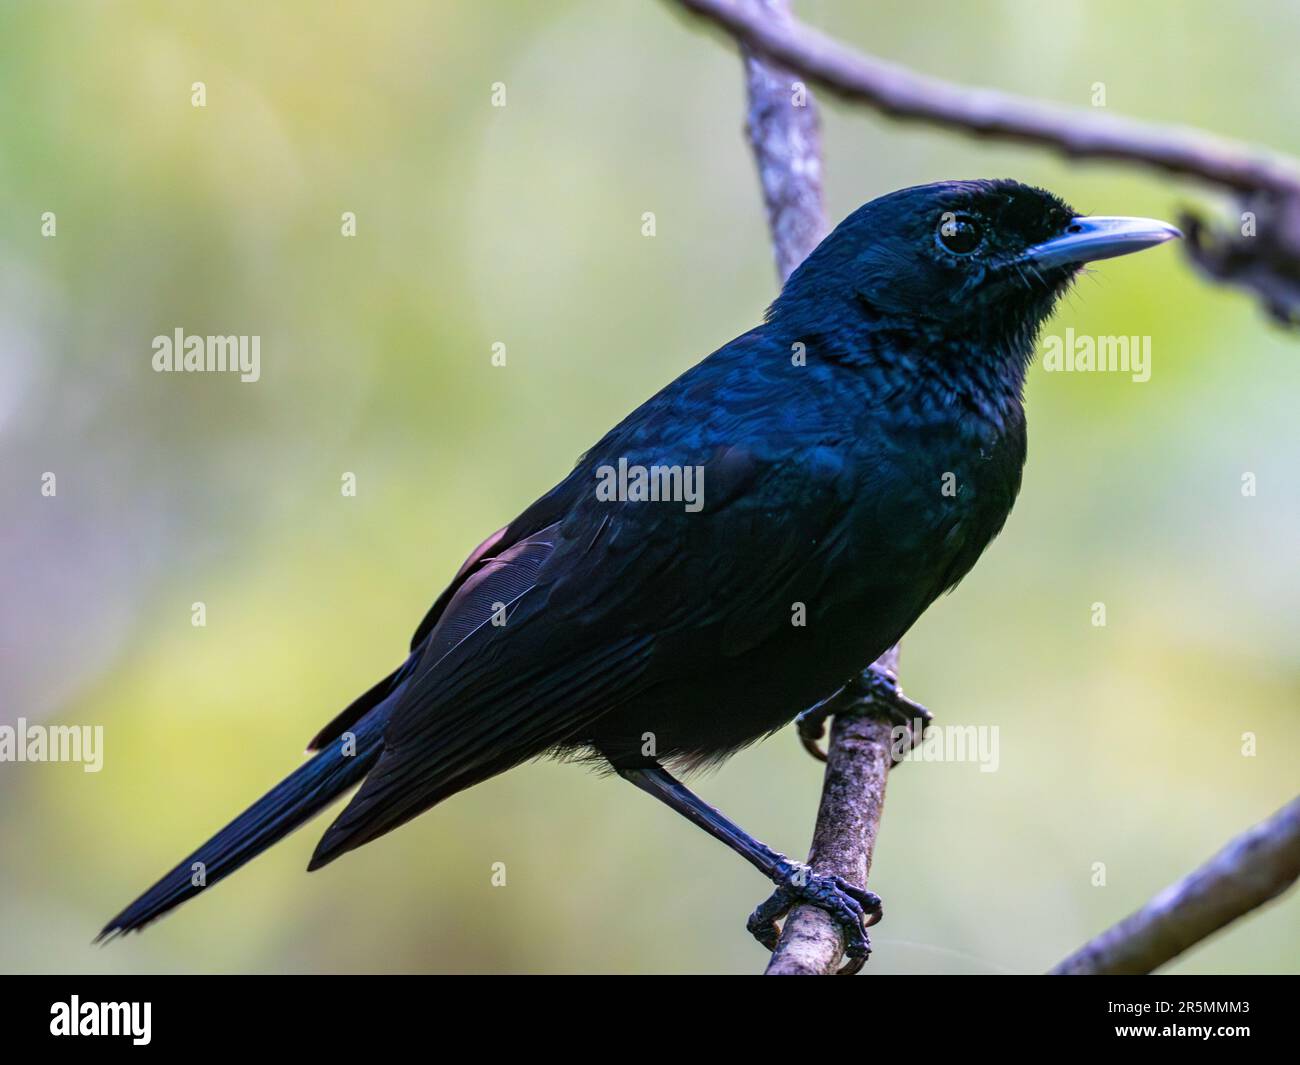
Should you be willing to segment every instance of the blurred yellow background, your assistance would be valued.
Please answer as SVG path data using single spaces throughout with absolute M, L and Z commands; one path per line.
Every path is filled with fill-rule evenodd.
M 742 129 L 743 81 L 734 48 L 663 3 L 159 3 L 7 3 L 0 10 L 0 535 L 0 719 L 104 725 L 105 766 L 0 764 L 0 969 L 7 971 L 759 972 L 765 960 L 743 920 L 769 888 L 743 861 L 631 787 L 552 763 L 529 766 L 474 789 L 318 874 L 302 872 L 324 818 L 138 937 L 92 949 L 102 922 L 291 768 L 320 724 L 402 659 L 411 631 L 468 550 L 561 478 L 578 454 L 665 381 L 758 321 L 775 288 L 765 221 Z M 946 724 L 999 725 L 1002 765 L 909 764 L 894 773 L 871 884 L 887 901 L 869 972 L 1040 972 L 1296 793 L 1300 747 L 1300 349 L 1239 292 L 1205 284 L 1172 248 L 1097 266 L 1047 328 L 1153 336 L 1152 376 L 1030 374 L 1030 457 L 1020 503 L 1001 537 L 956 593 L 937 604 L 905 641 L 904 684 Z M 1295 4 L 947 2 L 801 2 L 801 17 L 859 46 L 933 74 L 1086 106 L 1099 80 L 1115 113 L 1190 124 L 1300 154 Z M 1010 176 L 1050 187 L 1083 211 L 1168 217 L 1207 194 L 1160 176 L 897 124 L 823 99 L 828 205 L 833 220 L 892 188 L 945 178 Z M 806 852 L 822 772 L 787 730 L 696 784 L 756 836 L 795 856 Z M 1179 960 L 1171 972 L 1300 971 L 1300 903 L 1293 895 Z M 174 330 L 261 335 L 262 380 L 152 372 L 151 338 Z M 58 497 L 40 496 L 42 472 L 58 473 Z M 491 863 L 506 862 L 508 886 L 491 887 Z M 191 107 L 192 82 L 206 82 L 207 107 Z M 44 211 L 57 213 L 57 238 L 41 237 Z M 356 212 L 357 236 L 340 236 L 342 212 Z M 191 626 L 192 602 L 207 604 L 207 627 Z M 640 235 L 644 211 L 656 213 L 657 236 Z M 357 474 L 356 498 L 340 494 L 343 473 Z M 1258 495 L 1242 497 L 1242 473 L 1257 475 Z

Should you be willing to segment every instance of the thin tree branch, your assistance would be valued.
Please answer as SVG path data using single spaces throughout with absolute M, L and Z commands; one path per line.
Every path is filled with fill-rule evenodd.
M 783 283 L 828 232 L 823 200 L 822 173 L 823 168 L 820 120 L 815 100 L 795 74 L 760 58 L 742 44 L 747 86 L 748 110 L 746 128 L 756 162 L 771 232 L 779 282 Z M 791 19 L 787 0 L 749 0 L 764 18 L 789 23 Z
M 921 119 L 969 134 L 1041 145 L 1074 157 L 1126 160 L 1197 178 L 1241 192 L 1269 190 L 1300 194 L 1300 161 L 1252 146 L 1188 128 L 1168 126 L 1117 116 L 1103 111 L 1053 104 L 988 89 L 966 87 L 917 73 L 903 67 L 856 51 L 790 17 L 774 20 L 755 4 L 723 0 L 677 0 L 681 5 L 720 26 L 747 47 L 795 71 L 841 97 L 861 101 L 890 116 Z
M 1147 974 L 1233 921 L 1278 896 L 1300 878 L 1300 797 L 1232 841 L 1207 863 L 1152 899 L 1149 903 L 1066 958 L 1051 971 L 1052 975 Z

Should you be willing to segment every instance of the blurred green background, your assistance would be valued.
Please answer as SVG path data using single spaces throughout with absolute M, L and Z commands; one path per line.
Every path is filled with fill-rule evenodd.
M 742 130 L 743 84 L 734 48 L 663 3 L 14 3 L 0 7 L 0 545 L 0 718 L 104 725 L 106 766 L 0 764 L 0 969 L 13 971 L 758 972 L 764 961 L 743 920 L 768 887 L 744 862 L 629 786 L 545 762 L 477 787 L 316 875 L 302 872 L 324 818 L 146 933 L 101 949 L 88 944 L 104 920 L 291 768 L 316 728 L 401 659 L 412 629 L 469 549 L 553 484 L 602 432 L 673 376 L 758 320 L 775 287 L 765 221 Z M 1201 282 L 1173 247 L 1096 267 L 1048 327 L 1153 336 L 1153 376 L 1030 374 L 1030 464 L 1010 525 L 958 591 L 935 606 L 905 642 L 904 682 L 944 723 L 1000 726 L 1001 767 L 913 763 L 894 774 L 871 885 L 888 901 L 870 971 L 988 973 L 1042 971 L 1297 792 L 1300 688 L 1300 345 L 1269 325 L 1247 296 Z M 1098 80 L 1113 111 L 1202 127 L 1300 154 L 1293 62 L 1300 16 L 1294 4 L 947 2 L 802 2 L 802 17 L 858 45 L 926 72 L 1086 106 Z M 1169 217 L 1206 194 L 1155 174 L 1080 163 L 893 122 L 822 99 L 831 217 L 893 188 L 947 177 L 1010 176 L 1049 186 L 1084 211 Z M 788 730 L 697 783 L 702 793 L 776 848 L 805 853 L 821 777 Z M 1300 903 L 1293 895 L 1181 959 L 1170 971 L 1300 971 Z M 152 373 L 150 339 L 174 330 L 262 336 L 262 379 Z M 57 498 L 39 495 L 44 470 L 58 473 Z M 57 212 L 57 238 L 40 236 L 43 211 Z M 357 237 L 340 236 L 341 212 L 357 213 Z M 506 862 L 508 886 L 491 887 L 491 863 Z M 191 627 L 192 602 L 207 603 L 207 627 Z M 507 107 L 490 107 L 492 83 L 507 85 Z M 640 235 L 642 212 L 656 212 L 657 236 Z M 191 107 L 191 82 L 202 80 L 208 106 Z M 1091 625 L 1093 602 L 1106 602 L 1108 626 Z M 1257 475 L 1258 496 L 1242 497 L 1242 473 Z M 1241 756 L 1242 733 L 1258 735 L 1257 755 Z M 493 343 L 507 345 L 507 367 L 490 365 Z

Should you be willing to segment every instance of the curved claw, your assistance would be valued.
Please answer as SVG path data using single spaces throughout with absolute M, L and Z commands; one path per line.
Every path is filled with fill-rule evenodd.
M 827 754 L 817 743 L 825 736 L 827 719 L 833 715 L 842 693 L 837 693 L 830 698 L 822 701 L 797 715 L 795 723 L 801 744 L 808 753 L 821 762 L 827 761 Z
M 748 931 L 765 947 L 770 951 L 775 951 L 779 938 L 779 931 L 776 922 L 787 914 L 794 904 L 795 900 L 779 887 L 765 900 L 758 905 L 747 920 L 746 925 Z
M 881 900 L 875 893 L 856 887 L 838 875 L 813 874 L 806 866 L 790 863 L 787 873 L 769 898 L 758 905 L 747 921 L 747 928 L 768 950 L 775 950 L 780 935 L 776 923 L 798 903 L 807 903 L 822 909 L 838 924 L 844 937 L 846 963 L 837 973 L 841 975 L 851 975 L 859 970 L 872 951 L 866 929 L 879 922 L 883 915 Z
M 823 736 L 825 731 L 824 724 L 819 724 L 814 733 L 811 727 L 805 729 L 800 721 L 798 731 L 800 741 L 806 752 L 819 761 L 826 762 L 828 758 L 827 753 L 819 746 L 817 741 Z

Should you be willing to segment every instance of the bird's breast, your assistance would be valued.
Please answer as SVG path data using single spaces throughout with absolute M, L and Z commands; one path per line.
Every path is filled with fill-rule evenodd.
M 855 458 L 858 485 L 854 513 L 854 555 L 871 580 L 887 573 L 909 574 L 914 586 L 924 586 L 926 604 L 966 573 L 1004 524 L 1018 492 L 1025 455 L 1023 420 L 1001 428 L 955 416 L 900 418 L 882 432 L 878 428 L 864 438 L 870 443 Z

